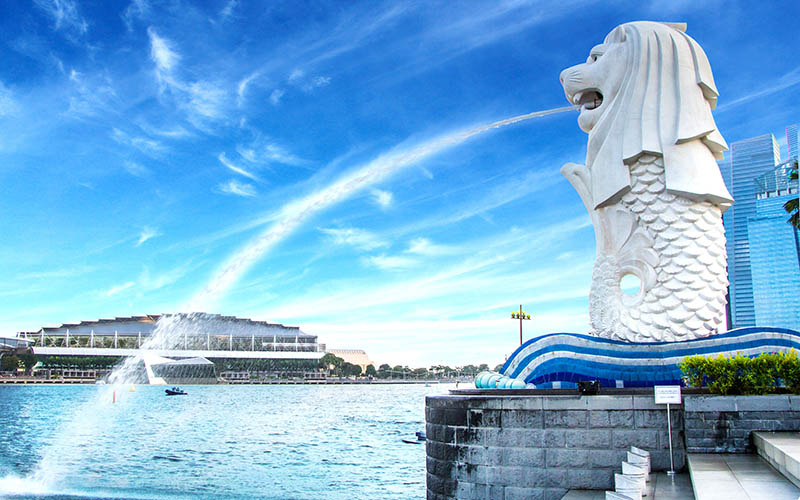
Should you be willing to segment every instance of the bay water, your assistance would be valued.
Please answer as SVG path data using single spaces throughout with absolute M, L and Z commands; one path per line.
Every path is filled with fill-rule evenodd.
M 181 498 L 346 499 L 416 499 L 425 497 L 425 445 L 406 443 L 402 439 L 415 439 L 416 431 L 424 431 L 424 396 L 445 393 L 452 385 L 437 384 L 399 385 L 372 384 L 368 385 L 290 385 L 186 386 L 187 396 L 166 397 L 163 386 L 124 387 L 109 395 L 117 402 L 94 403 L 106 388 L 95 386 L 0 386 L 0 497 L 53 499 L 82 498 L 166 499 Z M 45 452 L 54 458 L 43 460 Z M 76 413 L 75 408 L 88 408 Z

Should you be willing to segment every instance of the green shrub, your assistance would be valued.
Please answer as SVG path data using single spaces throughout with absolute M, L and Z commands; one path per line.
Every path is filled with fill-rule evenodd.
M 773 393 L 780 387 L 784 387 L 796 394 L 800 392 L 800 360 L 793 349 L 786 353 L 765 353 L 752 358 L 740 354 L 730 357 L 720 355 L 716 357 L 691 356 L 684 359 L 679 364 L 689 387 L 708 387 L 711 393 L 724 395 L 743 394 L 747 395 L 756 394 L 760 395 Z

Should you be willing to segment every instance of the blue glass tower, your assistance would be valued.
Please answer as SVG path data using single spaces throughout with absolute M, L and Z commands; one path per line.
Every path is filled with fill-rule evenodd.
M 797 232 L 786 221 L 788 216 L 782 205 L 791 197 L 797 196 L 797 184 L 788 182 L 788 173 L 798 155 L 798 126 L 787 127 L 787 151 L 790 161 L 779 165 L 780 155 L 777 143 L 772 135 L 768 134 L 732 143 L 730 159 L 719 163 L 723 178 L 735 201 L 733 205 L 723 216 L 727 240 L 726 247 L 728 258 L 730 322 L 733 328 L 749 326 L 778 326 L 796 329 L 800 328 L 800 243 Z
M 779 166 L 773 171 L 756 178 L 756 215 L 748 219 L 748 231 L 750 242 L 750 259 L 756 324 L 760 326 L 768 325 L 800 330 L 800 236 L 797 229 L 787 223 L 788 215 L 782 206 L 790 199 L 797 196 L 798 190 L 796 182 L 789 182 L 789 173 L 796 160 L 791 160 Z
M 771 133 L 732 143 L 729 162 L 721 161 L 720 166 L 725 184 L 735 200 L 733 206 L 722 215 L 727 240 L 726 245 L 728 260 L 730 316 L 730 324 L 734 328 L 756 325 L 750 257 L 750 240 L 748 234 L 748 219 L 756 214 L 755 178 L 774 169 L 780 158 L 778 145 Z

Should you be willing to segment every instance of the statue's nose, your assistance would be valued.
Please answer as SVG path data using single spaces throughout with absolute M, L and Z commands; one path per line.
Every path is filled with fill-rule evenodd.
M 567 68 L 560 73 L 560 81 L 562 85 L 563 85 L 568 72 L 569 72 L 569 68 Z

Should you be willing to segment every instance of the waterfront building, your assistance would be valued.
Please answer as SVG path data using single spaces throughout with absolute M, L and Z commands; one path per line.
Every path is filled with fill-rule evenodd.
M 255 372 L 262 374 L 297 376 L 316 371 L 319 359 L 324 355 L 325 345 L 318 343 L 318 337 L 304 332 L 298 327 L 215 314 L 197 313 L 134 316 L 67 323 L 52 327 L 44 327 L 35 332 L 22 332 L 17 336 L 32 341 L 33 352 L 48 366 L 59 366 L 59 359 L 68 364 L 77 360 L 108 359 L 113 360 L 140 354 L 140 349 L 148 351 L 143 357 L 146 365 L 153 365 L 156 372 L 163 371 L 184 376 L 188 365 L 203 367 L 203 378 L 209 378 L 206 360 L 213 364 L 217 373 L 227 370 Z
M 343 361 L 355 365 L 360 366 L 362 370 L 362 374 L 366 373 L 367 366 L 374 365 L 374 362 L 370 360 L 368 355 L 364 350 L 354 349 L 328 349 L 326 352 L 334 355 L 345 360 Z
M 723 216 L 727 240 L 726 245 L 728 259 L 730 323 L 731 328 L 751 326 L 774 326 L 798 329 L 799 290 L 797 278 L 800 247 L 796 244 L 797 232 L 786 222 L 788 215 L 783 209 L 783 203 L 791 197 L 797 195 L 797 184 L 788 182 L 788 174 L 797 157 L 797 125 L 787 127 L 787 154 L 789 161 L 780 164 L 780 150 L 772 133 L 732 143 L 729 158 L 719 163 L 723 178 L 735 201 L 733 205 Z

